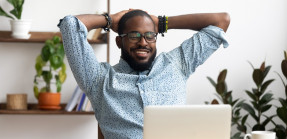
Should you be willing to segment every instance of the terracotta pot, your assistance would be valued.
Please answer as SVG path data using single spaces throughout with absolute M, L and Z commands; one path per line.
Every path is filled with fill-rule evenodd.
M 61 109 L 60 104 L 61 94 L 59 93 L 39 93 L 38 104 L 40 109 L 56 110 Z

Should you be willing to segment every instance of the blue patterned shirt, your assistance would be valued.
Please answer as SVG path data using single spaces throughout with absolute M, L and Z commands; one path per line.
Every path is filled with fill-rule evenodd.
M 214 26 L 209 26 L 201 30 L 185 41 L 178 47 L 169 52 L 159 54 L 155 59 L 150 69 L 142 72 L 138 72 L 134 70 L 121 58 L 119 63 L 113 66 L 107 63 L 98 62 L 91 46 L 87 41 L 87 30 L 84 24 L 74 16 L 67 16 L 62 19 L 58 25 L 61 31 L 66 55 L 70 66 L 76 80 L 81 89 L 86 93 L 93 106 L 95 112 L 95 116 L 98 121 L 102 132 L 106 139 L 143 139 L 143 111 L 145 106 L 152 105 L 180 105 L 185 104 L 186 96 L 186 82 L 195 69 L 205 61 L 223 43 L 224 47 L 229 46 L 224 36 L 225 34 L 222 29 Z

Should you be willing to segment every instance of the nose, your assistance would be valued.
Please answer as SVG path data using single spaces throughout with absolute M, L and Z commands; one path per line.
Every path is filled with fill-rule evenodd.
M 147 46 L 148 44 L 148 43 L 143 35 L 138 43 L 139 45 L 143 46 Z

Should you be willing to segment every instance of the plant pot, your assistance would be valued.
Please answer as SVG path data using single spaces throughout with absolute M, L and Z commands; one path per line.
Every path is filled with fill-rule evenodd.
M 12 20 L 10 21 L 12 34 L 11 36 L 14 38 L 21 39 L 29 39 L 30 37 L 29 31 L 31 26 L 31 20 Z
M 38 104 L 38 105 L 40 109 L 51 110 L 57 110 L 61 109 L 60 103 L 61 95 L 60 93 L 39 93 Z

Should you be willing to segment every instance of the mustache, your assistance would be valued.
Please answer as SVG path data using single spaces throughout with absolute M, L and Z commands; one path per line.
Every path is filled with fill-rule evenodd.
M 152 48 L 145 46 L 139 46 L 135 48 L 131 48 L 131 52 L 132 51 L 140 49 L 143 50 L 144 49 L 150 51 L 152 51 Z

